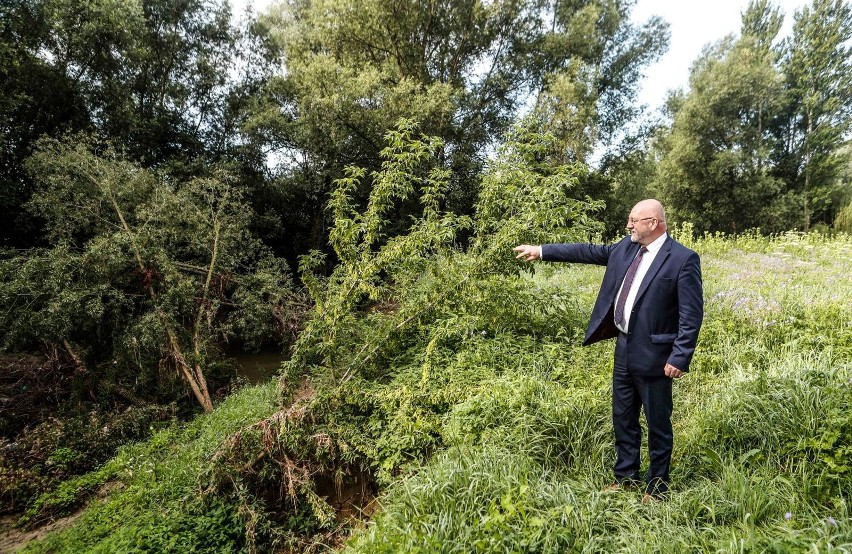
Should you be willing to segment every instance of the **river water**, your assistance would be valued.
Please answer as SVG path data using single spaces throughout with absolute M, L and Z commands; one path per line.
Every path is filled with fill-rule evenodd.
M 237 376 L 242 377 L 251 383 L 255 384 L 267 381 L 277 375 L 281 363 L 284 359 L 284 355 L 280 352 L 276 351 L 262 351 L 258 353 L 240 352 L 235 352 L 229 353 L 228 357 L 235 360 Z

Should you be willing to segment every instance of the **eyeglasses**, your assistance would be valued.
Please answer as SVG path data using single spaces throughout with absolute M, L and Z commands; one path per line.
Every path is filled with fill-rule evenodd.
M 629 217 L 627 221 L 628 225 L 634 225 L 639 222 L 651 219 L 657 219 L 654 217 L 646 217 L 644 218 L 636 219 L 630 218 Z

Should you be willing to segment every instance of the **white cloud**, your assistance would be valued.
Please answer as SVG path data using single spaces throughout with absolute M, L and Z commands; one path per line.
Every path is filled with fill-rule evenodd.
M 638 0 L 633 12 L 633 21 L 643 22 L 654 15 L 660 16 L 670 24 L 671 38 L 668 52 L 656 63 L 648 68 L 638 100 L 654 109 L 661 106 L 669 90 L 687 87 L 690 66 L 697 59 L 705 45 L 716 42 L 730 33 L 739 34 L 741 15 L 748 5 L 748 0 L 715 0 L 711 2 L 674 0 Z M 775 4 L 780 6 L 785 18 L 780 36 L 786 36 L 792 28 L 793 13 L 807 3 L 800 0 L 776 0 Z

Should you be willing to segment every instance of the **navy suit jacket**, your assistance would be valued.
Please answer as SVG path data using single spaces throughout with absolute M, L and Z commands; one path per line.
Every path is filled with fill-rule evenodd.
M 689 370 L 703 316 L 703 293 L 699 255 L 667 236 L 640 285 L 630 316 L 627 340 L 627 369 L 632 373 L 649 376 L 663 376 L 666 362 L 685 372 Z M 599 245 L 579 243 L 542 245 L 541 260 L 595 264 L 607 267 L 585 336 L 584 345 L 617 336 L 619 332 L 615 326 L 613 313 L 616 296 L 631 262 L 638 252 L 640 245 L 632 242 L 629 236 L 612 245 Z

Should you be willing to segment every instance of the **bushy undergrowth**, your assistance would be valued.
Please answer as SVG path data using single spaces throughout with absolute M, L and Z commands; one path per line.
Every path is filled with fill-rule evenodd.
M 383 499 L 379 516 L 347 546 L 350 552 L 785 552 L 844 552 L 852 549 L 852 526 L 849 513 L 852 376 L 852 315 L 849 304 L 852 283 L 839 277 L 848 272 L 852 243 L 848 237 L 786 236 L 702 237 L 691 244 L 703 255 L 708 312 L 693 372 L 676 384 L 675 447 L 672 500 L 664 504 L 641 505 L 637 493 L 599 493 L 608 480 L 612 460 L 611 425 L 608 419 L 606 386 L 580 380 L 536 379 L 533 366 L 510 389 L 493 386 L 487 401 L 496 411 L 464 408 L 482 402 L 472 398 L 458 405 L 454 413 L 465 417 L 452 425 L 475 429 L 498 418 L 504 422 L 468 444 L 454 446 L 414 475 L 393 485 Z M 511 414 L 525 413 L 511 402 L 534 381 L 550 391 L 534 409 L 536 414 L 570 411 L 556 420 L 572 432 L 559 438 L 545 417 L 526 425 Z M 537 280 L 583 291 L 600 278 L 596 267 L 539 271 Z M 571 444 L 582 451 L 579 465 L 566 456 L 554 463 L 541 444 L 559 452 Z M 598 410 L 572 411 L 565 408 L 586 395 L 604 405 Z M 608 358 L 602 354 L 589 369 L 607 372 Z
M 378 176 L 370 206 L 362 214 L 348 204 L 345 180 L 336 199 L 333 241 L 341 263 L 327 280 L 306 275 L 316 306 L 285 370 L 275 403 L 271 388 L 247 389 L 185 431 L 175 428 L 123 453 L 110 465 L 126 488 L 88 510 L 78 526 L 31 548 L 35 551 L 137 551 L 148 548 L 186 551 L 212 549 L 260 551 L 314 551 L 340 546 L 340 536 L 353 529 L 347 552 L 840 552 L 852 550 L 852 523 L 849 516 L 852 366 L 851 241 L 848 237 L 790 236 L 692 237 L 687 227 L 676 231 L 679 238 L 702 253 L 708 312 L 692 372 L 675 385 L 675 450 L 670 501 L 644 506 L 635 492 L 600 493 L 611 478 L 613 452 L 610 413 L 611 345 L 578 346 L 602 275 L 602 268 L 540 265 L 534 273 L 521 272 L 509 249 L 518 242 L 537 242 L 553 231 L 555 240 L 584 240 L 593 229 L 582 214 L 595 207 L 569 200 L 573 169 L 548 170 L 536 166 L 535 140 L 517 142 L 487 176 L 478 217 L 468 221 L 437 212 L 435 201 L 445 186 L 441 174 L 429 170 L 428 142 L 417 142 L 404 127 L 392 140 L 384 173 Z M 420 191 L 425 213 L 406 236 L 381 240 L 382 213 L 400 196 Z M 361 527 L 346 518 L 352 513 L 339 503 L 344 489 L 358 486 L 362 507 L 379 494 L 374 520 Z M 472 249 L 463 254 L 454 247 L 453 229 L 473 229 Z M 536 205 L 518 206 L 519 197 L 540 199 Z M 193 531 L 188 518 L 200 519 Z
M 852 244 L 847 237 L 787 236 L 702 237 L 691 244 L 703 255 L 708 312 L 693 372 L 676 385 L 675 446 L 672 499 L 664 504 L 645 506 L 634 493 L 605 494 L 598 491 L 609 481 L 612 449 L 606 381 L 593 378 L 598 371 L 608 374 L 609 350 L 588 349 L 595 358 L 574 371 L 590 378 L 565 380 L 538 369 L 567 359 L 577 351 L 550 352 L 543 343 L 544 364 L 529 365 L 513 379 L 488 384 L 484 396 L 471 396 L 453 409 L 445 421 L 452 437 L 465 437 L 418 472 L 390 486 L 378 517 L 347 546 L 351 552 L 753 552 L 850 551 L 852 536 L 849 514 L 852 374 L 849 351 L 852 344 L 851 282 L 838 277 L 848 273 Z M 573 267 L 539 271 L 534 283 L 577 291 L 589 310 L 600 269 Z M 519 406 L 518 398 L 536 399 Z
M 245 528 L 239 515 L 240 507 L 206 493 L 200 484 L 210 469 L 210 460 L 229 437 L 275 412 L 278 398 L 275 384 L 269 383 L 240 390 L 218 406 L 214 413 L 201 416 L 183 428 L 178 425 L 156 433 L 149 441 L 126 447 L 98 472 L 70 482 L 53 492 L 39 498 L 34 507 L 55 505 L 65 498 L 79 495 L 100 478 L 96 488 L 105 484 L 114 491 L 103 500 L 93 499 L 76 525 L 62 533 L 28 545 L 27 552 L 219 552 L 240 551 L 246 543 Z
M 60 493 L 52 504 L 46 505 L 37 501 L 31 505 L 40 494 L 60 485 L 63 481 L 85 474 L 114 456 L 120 445 L 149 437 L 153 426 L 173 418 L 174 410 L 168 407 L 152 405 L 136 407 L 106 413 L 94 411 L 80 415 L 62 414 L 58 413 L 18 435 L 14 440 L 0 439 L 0 513 L 15 513 L 27 508 L 26 522 L 31 526 L 50 518 L 57 512 L 65 511 L 78 505 L 82 495 L 92 492 L 93 485 L 81 486 L 81 493 L 68 496 Z M 99 484 L 103 484 L 103 479 L 98 478 Z

